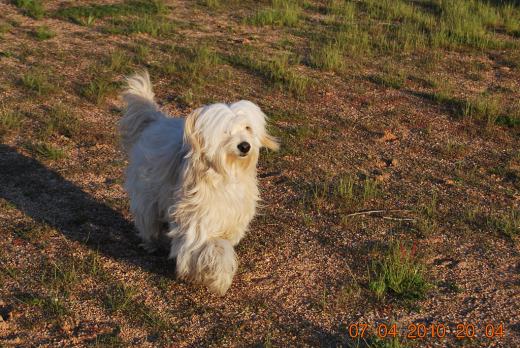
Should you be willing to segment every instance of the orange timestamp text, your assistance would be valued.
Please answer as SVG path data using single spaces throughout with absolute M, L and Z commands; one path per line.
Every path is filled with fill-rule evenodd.
M 503 324 L 496 326 L 489 324 L 484 327 L 477 327 L 472 324 L 458 324 L 456 328 L 456 338 L 463 338 L 467 337 L 471 338 L 476 336 L 492 338 L 496 336 L 503 337 Z M 441 338 L 445 337 L 447 330 L 445 325 L 441 324 L 432 324 L 428 326 L 421 324 L 410 324 L 408 327 L 408 332 L 404 334 L 409 338 L 415 338 L 436 337 Z M 389 327 L 385 324 L 380 324 L 377 329 L 377 335 L 382 338 L 389 336 L 397 337 L 399 334 L 396 328 L 396 324 L 394 324 Z M 349 334 L 352 338 L 363 337 L 368 324 L 352 324 L 349 328 Z M 483 332 L 478 332 L 480 328 Z

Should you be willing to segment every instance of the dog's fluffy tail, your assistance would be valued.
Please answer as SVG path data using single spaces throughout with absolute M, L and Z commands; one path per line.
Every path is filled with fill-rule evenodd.
M 118 122 L 117 127 L 122 136 L 121 142 L 123 147 L 123 151 L 128 151 L 138 139 L 142 131 L 151 123 L 165 116 L 159 111 L 154 99 L 154 94 L 152 90 L 152 86 L 149 75 L 147 71 L 143 71 L 133 76 L 125 78 L 127 85 L 124 91 L 119 94 L 123 96 L 122 102 L 127 104 L 123 111 L 123 118 Z

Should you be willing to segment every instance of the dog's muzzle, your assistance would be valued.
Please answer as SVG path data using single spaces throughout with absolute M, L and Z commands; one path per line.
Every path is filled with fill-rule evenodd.
M 241 142 L 237 147 L 241 153 L 240 156 L 242 157 L 246 156 L 249 151 L 251 147 L 249 143 L 245 142 Z

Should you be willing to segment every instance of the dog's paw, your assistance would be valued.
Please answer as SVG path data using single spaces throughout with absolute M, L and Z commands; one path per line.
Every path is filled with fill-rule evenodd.
M 212 292 L 218 295 L 223 296 L 226 294 L 231 285 L 233 277 L 233 274 L 225 273 L 221 273 L 218 277 L 213 279 L 210 281 L 206 280 L 205 284 L 211 292 Z
M 153 253 L 159 250 L 159 246 L 155 243 L 147 241 L 145 241 L 141 244 L 139 244 L 139 247 L 141 247 L 149 253 Z

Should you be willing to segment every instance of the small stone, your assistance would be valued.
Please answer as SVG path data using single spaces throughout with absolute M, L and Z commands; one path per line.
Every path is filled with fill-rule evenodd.
M 382 168 L 387 167 L 387 163 L 379 159 L 374 162 L 376 163 L 374 163 L 377 168 Z
M 381 142 L 393 141 L 398 140 L 398 137 L 393 134 L 389 133 L 390 132 L 385 132 L 383 136 L 376 141 Z

